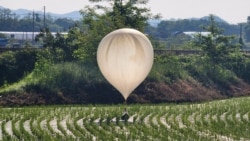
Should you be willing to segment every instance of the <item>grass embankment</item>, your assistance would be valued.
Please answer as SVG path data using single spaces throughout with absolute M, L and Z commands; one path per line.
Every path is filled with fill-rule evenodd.
M 250 128 L 250 97 L 243 97 L 217 101 L 193 104 L 162 104 L 154 105 L 150 104 L 122 105 L 76 105 L 54 106 L 42 106 L 15 108 L 1 108 L 0 112 L 5 114 L 0 114 L 0 140 L 68 140 L 127 140 L 201 140 L 205 141 L 216 140 L 250 140 L 250 136 L 249 132 Z M 128 110 L 130 117 L 128 121 L 121 121 L 120 118 L 125 107 Z
M 226 98 L 236 96 L 245 96 L 250 94 L 249 79 L 247 71 L 250 66 L 250 61 L 246 59 L 245 61 L 240 63 L 216 64 L 210 64 L 206 58 L 199 55 L 181 56 L 170 55 L 168 56 L 156 56 L 152 70 L 146 79 L 131 95 L 127 101 L 131 103 L 150 103 L 173 102 L 177 102 L 206 101 L 216 99 Z M 28 75 L 20 81 L 1 87 L 0 92 L 2 94 L 1 103 L 3 105 L 19 105 L 42 104 L 85 103 L 122 103 L 123 99 L 119 92 L 104 79 L 99 70 L 97 64 L 88 62 L 82 63 L 71 62 L 59 63 L 47 63 L 41 62 L 40 65 L 36 65 L 35 69 Z M 32 98 L 25 98 L 27 96 Z

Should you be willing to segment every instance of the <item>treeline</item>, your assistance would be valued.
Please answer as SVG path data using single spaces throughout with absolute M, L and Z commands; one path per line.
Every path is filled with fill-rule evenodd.
M 157 38 L 165 39 L 168 38 L 174 34 L 174 33 L 179 32 L 191 31 L 202 32 L 202 26 L 207 26 L 209 23 L 209 19 L 207 18 L 204 18 L 200 19 L 187 19 L 172 21 L 161 21 L 158 25 L 153 33 L 153 36 Z M 226 23 L 227 22 L 217 20 L 218 24 L 219 27 L 224 29 L 224 33 L 222 34 L 229 35 L 239 35 L 240 29 L 238 25 L 234 25 Z M 219 18 L 215 16 L 215 20 Z
M 18 15 L 15 13 L 14 13 L 9 9 L 0 9 L 0 31 L 15 31 L 30 32 L 34 31 L 35 32 L 39 32 L 41 28 L 47 27 L 53 32 L 63 32 L 68 31 L 69 28 L 73 26 L 77 22 L 69 18 L 54 18 L 48 14 L 46 14 L 45 19 L 46 22 L 44 24 L 44 16 L 37 13 L 30 13 L 26 15 Z
M 0 31 L 18 31 L 31 32 L 33 31 L 38 32 L 45 27 L 49 28 L 51 32 L 62 32 L 69 31 L 70 28 L 79 23 L 79 21 L 75 21 L 69 18 L 53 18 L 48 13 L 45 17 L 45 24 L 43 15 L 36 13 L 30 13 L 26 15 L 21 17 L 15 13 L 14 13 L 9 9 L 0 9 Z M 166 40 L 166 39 L 171 37 L 176 32 L 194 31 L 201 32 L 201 26 L 205 26 L 209 24 L 208 21 L 208 16 L 200 19 L 187 19 L 171 21 L 172 20 L 163 20 L 159 23 L 157 27 L 154 27 L 149 24 L 146 26 L 145 33 L 149 34 L 155 38 L 162 40 Z M 226 22 L 215 16 L 217 20 L 220 27 L 224 29 L 224 33 L 222 34 L 229 35 L 240 35 L 240 26 L 238 25 L 230 24 Z M 242 28 L 243 35 L 246 41 L 250 41 L 250 29 L 250 25 L 246 23 Z

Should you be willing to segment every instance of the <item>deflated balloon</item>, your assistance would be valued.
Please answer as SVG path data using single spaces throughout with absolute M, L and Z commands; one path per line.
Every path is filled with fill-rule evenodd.
M 100 70 L 104 76 L 123 96 L 125 101 L 130 94 L 146 77 L 150 71 L 152 67 L 153 61 L 153 48 L 151 43 L 145 35 L 138 31 L 134 29 L 125 28 L 123 29 L 119 29 L 112 32 L 106 35 L 102 40 L 99 45 L 97 52 L 97 59 L 98 65 Z

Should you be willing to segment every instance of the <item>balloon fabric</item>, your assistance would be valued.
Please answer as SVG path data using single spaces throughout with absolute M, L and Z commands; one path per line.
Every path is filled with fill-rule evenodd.
M 100 70 L 104 76 L 108 81 L 112 85 L 121 93 L 126 101 L 128 97 L 135 88 L 146 78 L 152 67 L 154 55 L 153 50 L 151 43 L 147 37 L 142 33 L 134 29 L 126 28 L 122 28 L 124 29 L 119 29 L 112 32 L 106 35 L 99 44 L 97 52 L 97 62 Z

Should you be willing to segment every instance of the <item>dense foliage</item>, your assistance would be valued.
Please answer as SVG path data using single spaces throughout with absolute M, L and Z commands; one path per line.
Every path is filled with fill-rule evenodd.
M 82 11 L 81 11 L 84 16 L 83 23 L 83 31 L 79 38 L 80 42 L 78 46 L 79 46 L 77 50 L 75 50 L 74 55 L 78 58 L 82 60 L 95 60 L 96 56 L 96 51 L 99 43 L 104 36 L 110 32 L 117 29 L 122 28 L 133 28 L 143 32 L 146 25 L 147 25 L 148 19 L 152 17 L 149 9 L 140 7 L 137 5 L 143 5 L 147 3 L 147 0 L 139 1 L 141 0 L 132 0 L 128 1 L 118 0 L 108 0 L 111 6 L 111 7 L 99 5 L 98 2 L 100 2 L 103 0 L 91 0 L 91 2 L 96 2 L 97 4 L 93 7 L 87 7 Z
M 7 85 L 7 84 L 15 82 L 21 80 L 25 75 L 29 73 L 34 69 L 34 65 L 36 61 L 36 51 L 29 50 L 27 49 L 28 50 L 24 50 L 17 52 L 6 52 L 1 54 L 0 57 L 0 86 Z

